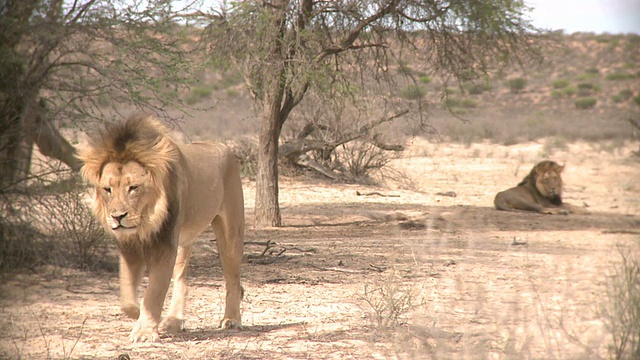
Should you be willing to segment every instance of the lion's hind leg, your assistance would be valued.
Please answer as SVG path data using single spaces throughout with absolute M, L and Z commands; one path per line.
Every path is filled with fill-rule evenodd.
M 188 289 L 187 275 L 189 263 L 192 252 L 192 246 L 191 241 L 184 241 L 190 245 L 178 247 L 176 261 L 173 272 L 173 288 L 171 301 L 167 315 L 160 323 L 160 331 L 167 333 L 176 333 L 184 330 L 184 311 Z
M 241 262 L 243 254 L 244 240 L 244 221 L 242 216 L 235 219 L 230 219 L 226 217 L 217 216 L 212 223 L 213 230 L 216 235 L 216 242 L 222 267 L 226 285 L 226 300 L 224 316 L 220 324 L 221 328 L 240 328 L 242 324 L 241 321 L 240 304 L 243 294 L 243 290 L 240 282 Z
M 568 213 L 580 215 L 590 215 L 591 213 L 590 211 L 583 207 L 578 206 L 567 203 L 563 203 L 562 206 Z

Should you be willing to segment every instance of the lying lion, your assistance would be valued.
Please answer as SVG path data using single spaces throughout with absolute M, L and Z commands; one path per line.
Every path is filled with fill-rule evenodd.
M 590 214 L 586 209 L 566 203 L 562 202 L 563 185 L 561 173 L 565 168 L 552 161 L 542 161 L 534 166 L 531 171 L 517 186 L 498 193 L 494 200 L 495 208 L 499 210 L 514 211 L 532 211 L 545 214 Z
M 226 306 L 221 328 L 241 327 L 240 301 L 243 295 L 240 278 L 244 231 L 244 205 L 239 166 L 234 156 L 225 146 L 200 142 L 187 145 L 178 145 L 168 136 L 165 128 L 152 116 L 136 115 L 122 123 L 107 127 L 96 137 L 90 140 L 90 146 L 79 154 L 84 163 L 80 174 L 96 188 L 92 191 L 95 215 L 115 238 L 120 249 L 120 276 L 121 308 L 128 317 L 137 320 L 130 335 L 131 341 L 159 341 L 158 331 L 175 332 L 183 330 L 185 298 L 187 293 L 187 270 L 194 240 L 211 224 L 214 232 L 226 283 Z M 140 307 L 136 290 L 140 284 L 146 266 L 148 270 L 148 285 Z M 173 293 L 167 316 L 161 320 L 161 314 L 167 290 L 173 278 Z

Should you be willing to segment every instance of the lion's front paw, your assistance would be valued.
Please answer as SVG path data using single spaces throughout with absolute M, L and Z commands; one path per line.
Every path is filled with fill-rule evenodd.
M 151 326 L 137 322 L 134 326 L 130 334 L 130 339 L 132 343 L 141 342 L 158 342 L 160 338 L 158 333 L 157 326 Z
M 165 333 L 177 333 L 183 330 L 184 330 L 184 320 L 171 316 L 163 319 L 159 326 L 160 330 L 161 331 Z
M 237 319 L 224 318 L 220 323 L 220 327 L 223 329 L 238 329 L 242 328 L 241 320 Z

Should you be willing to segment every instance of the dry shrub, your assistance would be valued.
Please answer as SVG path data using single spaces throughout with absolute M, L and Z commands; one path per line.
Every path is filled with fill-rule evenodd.
M 60 187 L 61 182 L 52 182 L 45 186 L 40 181 L 1 194 L 3 200 L 0 207 L 0 271 L 10 271 L 25 267 L 29 268 L 49 264 L 86 270 L 107 270 L 112 271 L 116 270 L 115 257 L 110 256 L 113 245 L 102 227 L 92 214 L 84 198 L 85 192 L 74 180 Z
M 372 285 L 365 285 L 364 288 L 363 300 L 368 304 L 370 308 L 366 310 L 373 325 L 379 328 L 393 328 L 405 324 L 411 310 L 415 308 L 416 304 L 414 304 L 415 298 L 414 292 L 411 287 L 402 285 L 391 279 L 381 284 Z
M 612 336 L 613 342 L 609 349 L 612 359 L 640 359 L 640 239 L 635 242 L 634 246 L 630 248 L 619 245 L 618 250 L 622 260 L 614 268 L 614 272 L 608 287 L 606 299 L 601 310 L 607 331 Z
M 372 184 L 376 183 L 375 175 L 384 169 L 392 160 L 396 159 L 400 156 L 400 152 L 387 151 L 367 141 L 353 141 L 346 144 L 342 145 L 340 150 L 336 152 L 336 157 L 335 162 L 342 165 L 342 174 L 347 180 L 359 183 Z
M 250 180 L 255 180 L 257 173 L 257 141 L 253 141 L 249 139 L 242 139 L 229 145 L 239 162 L 241 169 L 241 176 L 249 179 Z

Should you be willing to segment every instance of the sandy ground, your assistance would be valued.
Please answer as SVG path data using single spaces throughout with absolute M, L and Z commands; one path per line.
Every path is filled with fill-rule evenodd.
M 399 175 L 382 187 L 334 184 L 316 179 L 281 179 L 280 199 L 285 227 L 257 231 L 249 224 L 247 242 L 275 242 L 263 257 L 264 245 L 247 244 L 243 278 L 246 294 L 243 304 L 243 331 L 222 331 L 217 328 L 223 310 L 224 286 L 211 231 L 202 235 L 192 263 L 185 332 L 175 336 L 164 336 L 159 344 L 130 344 L 127 337 L 133 323 L 119 311 L 117 273 L 98 275 L 51 267 L 5 277 L 0 288 L 0 357 L 33 359 L 86 358 L 177 359 L 384 359 L 388 358 L 525 359 L 580 359 L 607 357 L 611 339 L 599 310 L 609 301 L 606 295 L 619 255 L 617 245 L 627 246 L 640 239 L 640 163 L 630 157 L 639 144 L 616 147 L 603 144 L 575 143 L 549 157 L 565 165 L 565 201 L 578 205 L 588 205 L 593 214 L 561 216 L 500 212 L 491 208 L 494 194 L 516 184 L 542 156 L 544 142 L 505 146 L 486 144 L 471 145 L 431 144 L 416 139 L 404 156 L 393 164 Z M 244 182 L 248 220 L 253 219 L 254 183 Z M 456 197 L 436 195 L 452 191 Z

